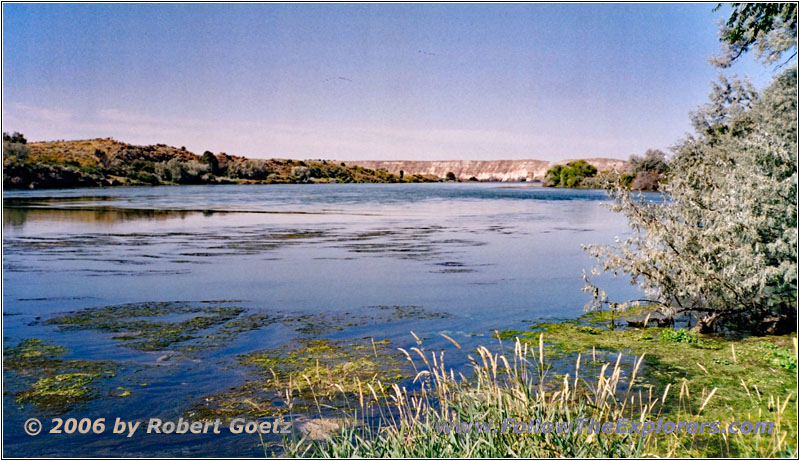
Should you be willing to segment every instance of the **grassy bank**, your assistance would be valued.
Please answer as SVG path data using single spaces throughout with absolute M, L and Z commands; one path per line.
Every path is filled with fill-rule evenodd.
M 466 378 L 445 366 L 444 352 L 426 351 L 421 342 L 409 351 L 402 351 L 417 370 L 414 392 L 394 384 L 387 393 L 364 385 L 357 401 L 336 426 L 338 431 L 321 440 L 295 439 L 285 442 L 290 456 L 341 457 L 673 457 L 795 457 L 797 452 L 796 336 L 751 338 L 738 340 L 698 336 L 685 331 L 653 327 L 607 330 L 585 317 L 570 323 L 538 324 L 524 332 L 499 332 L 495 353 L 484 346 L 470 353 L 473 375 Z M 773 422 L 773 433 L 753 434 L 716 433 L 708 426 L 703 433 L 591 434 L 587 430 L 556 433 L 518 433 L 502 426 L 504 421 L 542 421 L 579 423 L 583 418 L 603 422 L 625 418 L 637 422 L 719 422 L 723 431 L 732 421 Z M 441 423 L 492 422 L 489 433 L 473 430 L 441 432 Z

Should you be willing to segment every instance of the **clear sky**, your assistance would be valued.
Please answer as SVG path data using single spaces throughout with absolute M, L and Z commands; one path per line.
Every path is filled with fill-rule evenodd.
M 206 150 L 253 157 L 361 159 L 555 159 L 602 156 L 624 158 L 651 148 L 667 149 L 690 130 L 688 113 L 706 101 L 711 82 L 721 72 L 706 61 L 719 51 L 718 24 L 728 11 L 712 12 L 714 4 L 528 4 L 486 5 L 376 4 L 372 5 L 182 4 L 7 4 L 3 4 L 3 131 L 22 131 L 30 141 L 106 137 L 137 144 L 165 143 L 198 152 Z M 760 89 L 773 73 L 746 56 L 726 74 L 748 75 Z

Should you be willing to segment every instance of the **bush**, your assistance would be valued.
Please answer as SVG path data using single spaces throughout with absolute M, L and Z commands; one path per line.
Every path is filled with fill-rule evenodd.
M 305 166 L 295 166 L 291 168 L 291 177 L 294 181 L 299 182 L 308 182 L 311 177 L 311 172 L 309 168 Z
M 201 162 L 209 167 L 210 171 L 215 174 L 219 171 L 219 163 L 216 157 L 213 153 L 209 151 L 205 151 L 201 158 Z
M 683 312 L 698 316 L 697 331 L 712 332 L 724 328 L 749 331 L 756 334 L 777 334 L 796 330 L 797 296 L 797 70 L 793 67 L 780 74 L 762 94 L 757 94 L 746 84 L 724 80 L 715 87 L 711 102 L 693 116 L 696 134 L 681 143 L 670 166 L 670 180 L 664 187 L 665 199 L 658 203 L 639 201 L 620 187 L 612 191 L 615 201 L 613 208 L 628 218 L 634 235 L 614 246 L 587 246 L 590 253 L 601 261 L 603 270 L 626 274 L 645 291 L 651 302 L 660 304 L 676 313 Z M 589 307 L 597 307 L 608 301 L 603 291 L 588 283 L 587 290 L 594 292 L 595 298 Z
M 597 173 L 597 169 L 584 160 L 570 162 L 565 165 L 556 165 L 547 171 L 545 178 L 544 185 L 551 187 L 565 187 L 572 188 L 581 187 L 583 179 L 594 177 Z
M 27 142 L 26 138 L 22 134 L 18 132 L 14 132 L 14 133 L 10 135 L 6 132 L 3 132 L 3 141 L 18 144 L 26 144 Z
M 659 336 L 660 340 L 667 342 L 679 343 L 696 344 L 698 343 L 698 337 L 694 333 L 689 331 L 685 329 L 679 329 L 675 330 L 671 329 L 665 329 Z
M 263 160 L 236 160 L 232 161 L 227 164 L 227 176 L 231 178 L 240 179 L 263 180 L 268 178 L 272 171 Z
M 3 157 L 13 157 L 21 161 L 27 160 L 30 154 L 30 150 L 28 146 L 24 143 L 8 141 L 4 139 L 3 144 Z

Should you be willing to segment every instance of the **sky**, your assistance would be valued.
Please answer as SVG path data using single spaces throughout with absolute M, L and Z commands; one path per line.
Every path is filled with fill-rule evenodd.
M 2 129 L 23 132 L 29 141 L 107 137 L 135 144 L 165 143 L 199 153 L 207 150 L 251 157 L 359 160 L 539 159 L 548 160 L 582 157 L 627 158 L 651 148 L 666 150 L 691 131 L 688 114 L 707 101 L 712 82 L 721 72 L 706 60 L 720 51 L 717 33 L 726 11 L 713 12 L 713 4 L 192 4 L 4 4 L 2 8 Z M 759 89 L 764 87 L 775 72 L 746 55 L 726 75 L 748 76 Z

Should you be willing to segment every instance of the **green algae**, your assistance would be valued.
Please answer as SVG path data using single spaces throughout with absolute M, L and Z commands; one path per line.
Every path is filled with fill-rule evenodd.
M 32 403 L 38 406 L 63 406 L 82 402 L 92 399 L 93 390 L 90 386 L 93 381 L 103 376 L 101 373 L 74 372 L 70 373 L 57 374 L 51 377 L 42 377 L 35 382 L 32 387 L 17 394 L 15 403 Z
M 300 347 L 292 349 L 283 348 L 250 354 L 240 358 L 240 363 L 264 375 L 272 375 L 276 387 L 292 384 L 301 392 L 313 389 L 323 395 L 330 395 L 343 390 L 347 393 L 356 392 L 358 380 L 364 384 L 379 381 L 396 379 L 401 376 L 399 362 L 388 360 L 393 356 L 398 357 L 387 350 L 388 342 L 382 341 L 367 343 L 345 343 L 324 339 L 316 339 L 302 342 Z
M 442 319 L 451 317 L 450 313 L 430 311 L 421 306 L 415 305 L 375 305 L 368 308 L 388 312 L 392 319 Z
M 48 413 L 61 414 L 77 406 L 99 397 L 98 381 L 115 377 L 120 366 L 114 362 L 108 361 L 66 360 L 62 357 L 70 352 L 66 347 L 54 344 L 35 338 L 21 340 L 16 346 L 4 349 L 4 370 L 11 372 L 13 378 L 8 383 L 16 403 L 22 405 L 31 404 Z
M 253 379 L 224 393 L 207 396 L 189 412 L 190 416 L 203 418 L 230 417 L 245 415 L 256 417 L 287 413 L 294 411 L 306 412 L 326 408 L 344 408 L 356 404 L 360 398 L 366 398 L 370 386 L 379 393 L 411 374 L 402 358 L 391 350 L 389 340 L 336 341 L 325 339 L 303 339 L 297 345 L 256 352 L 240 356 L 238 362 Z
M 37 338 L 23 339 L 17 346 L 4 349 L 4 368 L 13 369 L 19 371 L 29 367 L 32 362 L 36 362 L 50 358 L 61 356 L 68 352 L 66 347 L 50 343 Z
M 618 327 L 613 330 L 596 325 L 606 323 L 608 316 L 593 315 L 566 322 L 544 322 L 533 324 L 529 330 L 507 330 L 499 333 L 500 339 L 520 341 L 536 348 L 542 334 L 547 356 L 564 363 L 581 353 L 582 376 L 591 376 L 602 363 L 614 362 L 619 354 L 626 358 L 622 363 L 626 373 L 630 373 L 634 358 L 644 356 L 643 364 L 636 381 L 630 385 L 635 390 L 660 395 L 670 386 L 664 398 L 662 416 L 674 418 L 688 417 L 701 408 L 706 397 L 715 389 L 714 394 L 702 411 L 703 418 L 708 421 L 779 421 L 790 426 L 788 445 L 796 448 L 797 438 L 796 414 L 797 408 L 797 386 L 796 353 L 789 349 L 796 340 L 796 335 L 753 337 L 739 339 L 704 335 L 661 327 Z M 687 447 L 691 453 L 720 455 L 720 446 L 714 447 L 710 439 L 696 439 Z M 596 326 L 586 326 L 591 320 Z
M 279 323 L 292 327 L 301 335 L 316 337 L 349 328 L 403 319 L 429 319 L 448 318 L 449 314 L 429 311 L 420 306 L 370 306 L 367 313 L 334 312 L 283 314 L 272 312 L 250 312 L 238 306 L 229 306 L 230 302 L 151 302 L 94 307 L 68 313 L 45 321 L 46 325 L 54 325 L 63 330 L 93 330 L 112 334 L 111 338 L 127 348 L 143 351 L 156 351 L 169 350 L 185 352 L 196 352 L 225 346 L 241 334 Z
M 264 325 L 257 323 L 265 318 L 258 317 L 238 318 L 245 310 L 239 307 L 231 307 L 212 305 L 195 305 L 183 303 L 152 302 L 88 308 L 48 320 L 45 324 L 56 325 L 63 329 L 93 330 L 114 333 L 112 338 L 128 348 L 145 351 L 153 351 L 169 349 L 197 339 L 217 340 L 216 343 L 221 343 L 232 335 L 250 329 L 259 328 Z M 209 334 L 208 330 L 231 322 L 216 335 Z M 181 320 L 169 321 L 169 317 L 189 317 Z M 206 341 L 205 347 L 213 347 L 212 341 Z
M 129 389 L 122 387 L 117 387 L 117 389 L 119 392 L 118 397 L 127 397 L 131 395 L 132 395 L 132 393 Z

